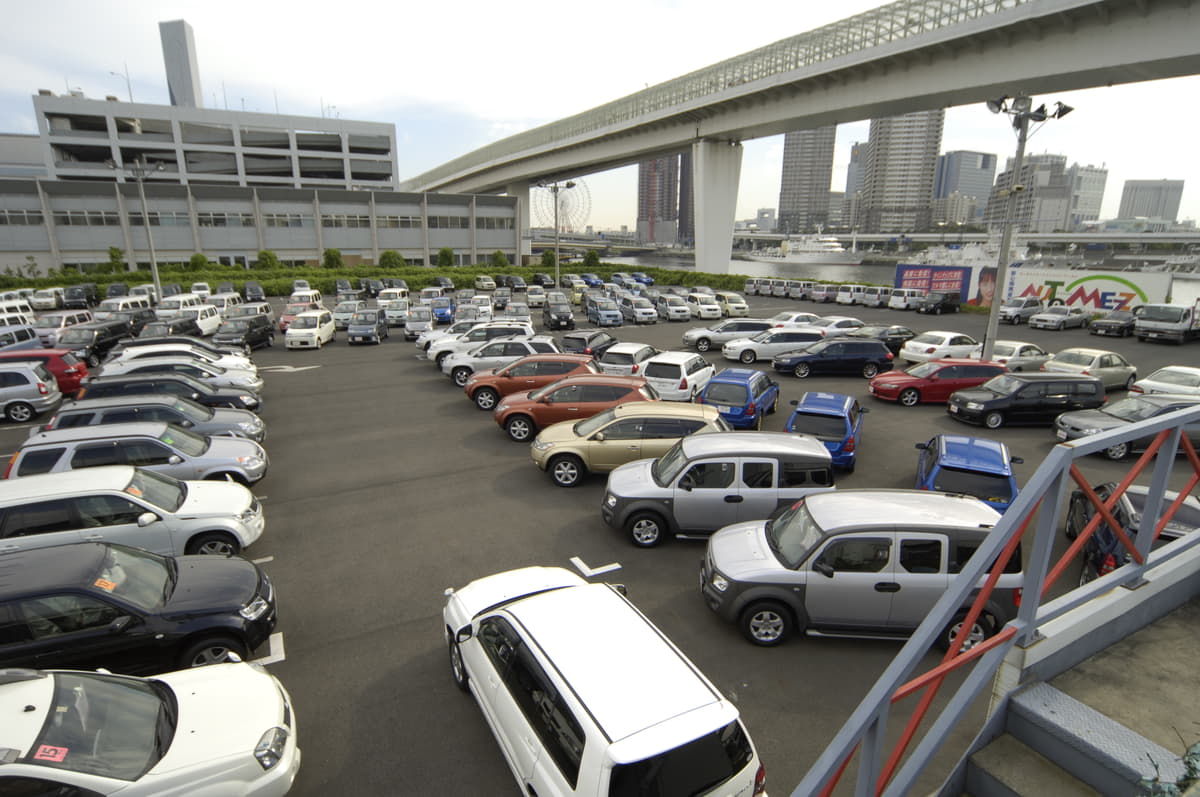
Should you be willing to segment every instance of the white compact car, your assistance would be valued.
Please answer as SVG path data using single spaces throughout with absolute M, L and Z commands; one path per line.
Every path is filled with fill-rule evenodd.
M 12 669 L 0 671 L 0 745 L 16 757 L 0 767 L 0 794 L 120 795 L 124 797 L 180 797 L 199 794 L 226 794 L 244 797 L 283 797 L 290 789 L 300 766 L 296 720 L 291 698 L 279 680 L 258 666 L 240 662 L 211 665 L 144 678 L 85 671 Z
M 968 335 L 951 331 L 935 331 L 923 333 L 905 343 L 899 353 L 900 358 L 912 362 L 925 362 L 931 360 L 949 358 L 968 358 L 979 342 Z
M 288 350 L 303 348 L 320 348 L 326 343 L 334 342 L 336 331 L 332 313 L 327 310 L 318 310 L 303 312 L 294 318 L 285 333 L 285 345 Z

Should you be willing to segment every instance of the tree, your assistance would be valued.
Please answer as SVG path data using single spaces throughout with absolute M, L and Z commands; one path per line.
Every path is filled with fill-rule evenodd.
M 329 248 L 324 251 L 323 258 L 323 266 L 326 268 L 343 268 L 344 262 L 340 250 L 335 248 Z
M 202 253 L 195 253 L 189 258 L 188 269 L 192 271 L 206 271 L 209 267 L 209 262 L 207 256 Z
M 509 262 L 505 254 L 499 250 L 495 250 L 490 257 L 490 264 L 493 268 L 500 269 L 509 267 Z
M 601 263 L 599 254 L 596 250 L 589 249 L 585 254 L 583 261 L 584 267 L 589 271 L 594 271 L 598 269 Z
M 127 270 L 123 252 L 119 247 L 113 246 L 108 247 L 108 271 L 112 273 L 119 273 Z
M 388 250 L 381 252 L 379 260 L 379 267 L 387 269 L 399 269 L 407 266 L 405 259 L 395 250 Z
M 277 269 L 283 267 L 277 256 L 272 250 L 261 250 L 258 254 L 257 267 L 261 269 Z
M 454 253 L 452 248 L 448 247 L 443 247 L 438 251 L 437 258 L 437 267 L 450 267 L 454 266 Z
M 542 254 L 541 261 L 541 267 L 549 271 L 555 269 L 555 252 L 551 249 L 545 249 Z

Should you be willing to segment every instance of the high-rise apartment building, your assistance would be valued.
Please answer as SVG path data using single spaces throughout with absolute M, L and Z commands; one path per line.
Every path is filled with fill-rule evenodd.
M 865 232 L 905 232 L 929 230 L 931 224 L 934 181 L 945 116 L 943 108 L 871 121 L 867 166 L 864 179 L 858 225 Z
M 997 158 L 995 154 L 970 151 L 951 151 L 938 156 L 933 193 L 934 200 L 946 200 L 957 194 L 959 199 L 951 204 L 956 208 L 963 208 L 972 198 L 976 201 L 974 217 L 962 220 L 969 223 L 982 218 L 983 206 L 991 192 L 997 165 Z M 941 221 L 959 221 L 959 218 L 942 218 Z
M 677 241 L 679 210 L 679 155 L 644 161 L 639 164 L 638 181 L 638 204 L 637 233 L 639 242 L 648 243 L 673 244 Z
M 790 132 L 785 135 L 779 204 L 778 231 L 784 233 L 810 233 L 827 224 L 836 126 L 830 126 Z
M 862 190 L 869 147 L 869 142 L 855 142 L 851 147 L 849 163 L 847 169 L 845 193 L 847 198 L 851 197 Z
M 693 167 L 692 154 L 690 150 L 685 150 L 679 157 L 679 177 L 678 220 L 677 240 L 681 245 L 689 247 L 694 246 L 695 236 L 695 215 Z
M 1107 168 L 1074 164 L 1068 168 L 1066 156 L 1047 154 L 1029 155 L 1024 159 L 1020 175 L 1014 180 L 1012 173 L 1013 161 L 1009 158 L 1005 171 L 998 176 L 984 215 L 984 222 L 991 228 L 999 228 L 1006 221 L 1008 189 L 1011 184 L 1023 187 L 1016 195 L 1013 220 L 1016 232 L 1046 232 L 1078 230 L 1084 223 L 1098 218 L 1107 176 Z
M 1081 229 L 1085 223 L 1093 223 L 1099 220 L 1102 202 L 1107 179 L 1107 170 L 1105 166 L 1097 167 L 1090 165 L 1072 164 L 1067 174 L 1071 189 L 1071 207 L 1068 213 L 1064 229 L 1072 231 Z
M 1167 180 L 1126 180 L 1124 184 L 1118 214 L 1121 219 L 1140 217 L 1162 219 L 1177 221 L 1184 184 L 1184 180 Z

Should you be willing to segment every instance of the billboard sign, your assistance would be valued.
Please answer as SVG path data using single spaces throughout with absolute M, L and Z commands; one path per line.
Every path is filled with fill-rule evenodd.
M 941 290 L 959 292 L 962 297 L 969 296 L 972 268 L 955 266 L 909 265 L 901 264 L 896 267 L 894 287 L 915 289 L 927 292 Z
M 1065 305 L 1082 309 L 1089 312 L 1101 312 L 1113 310 L 1129 310 L 1145 304 L 1166 302 L 1170 292 L 1172 275 L 1164 272 L 1136 272 L 1130 271 L 1108 272 L 1021 267 L 1009 270 L 1003 294 L 1005 298 L 1037 296 L 1050 305 Z

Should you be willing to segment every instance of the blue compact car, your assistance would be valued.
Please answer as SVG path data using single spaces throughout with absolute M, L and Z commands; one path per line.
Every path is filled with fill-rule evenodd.
M 431 307 L 436 324 L 450 324 L 454 322 L 454 315 L 456 307 L 454 301 L 448 297 L 437 297 L 432 300 Z
M 790 402 L 795 408 L 788 420 L 785 431 L 813 436 L 822 442 L 830 453 L 834 466 L 852 472 L 855 468 L 857 450 L 861 444 L 863 417 L 869 410 L 862 407 L 854 397 L 843 394 L 823 392 L 805 392 L 798 401 Z
M 712 378 L 697 399 L 697 403 L 716 405 L 722 418 L 734 428 L 746 428 L 761 429 L 764 416 L 775 412 L 780 398 L 779 386 L 766 374 L 752 369 L 731 368 L 723 370 Z
M 656 282 L 653 278 L 642 272 L 631 272 L 631 275 L 636 282 L 646 286 L 653 286 Z
M 917 489 L 965 494 L 979 498 L 1000 512 L 1005 512 L 1017 495 L 1018 489 L 1011 467 L 1013 463 L 1022 463 L 1023 459 L 1011 457 L 1007 446 L 999 441 L 956 434 L 941 434 L 915 446 L 920 452 L 915 485 Z

